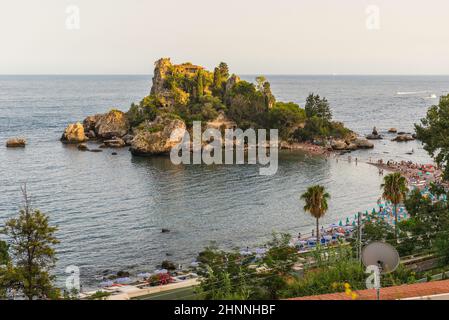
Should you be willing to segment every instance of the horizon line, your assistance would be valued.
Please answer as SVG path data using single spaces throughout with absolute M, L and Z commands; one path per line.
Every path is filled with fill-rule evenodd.
M 315 74 L 311 73 L 257 73 L 249 73 L 243 74 L 232 73 L 238 76 L 261 76 L 259 75 L 268 76 L 332 76 L 336 77 L 341 76 L 449 76 L 449 74 L 396 74 L 368 73 L 364 74 L 352 73 L 319 73 Z M 152 76 L 155 74 L 135 73 L 47 73 L 34 73 L 4 74 L 0 73 L 0 76 Z

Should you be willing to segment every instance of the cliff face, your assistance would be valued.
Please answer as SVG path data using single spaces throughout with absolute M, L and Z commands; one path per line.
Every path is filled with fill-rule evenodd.
M 165 80 L 166 78 L 173 66 L 170 60 L 170 58 L 161 58 L 155 62 L 154 75 L 152 81 L 153 82 L 150 93 L 155 95 L 160 93 L 164 91 L 164 86 Z
M 190 97 L 191 93 L 178 87 L 172 85 L 173 80 L 181 76 L 190 79 L 195 79 L 204 68 L 200 66 L 194 65 L 188 62 L 176 65 L 172 65 L 170 58 L 161 58 L 155 62 L 155 66 L 152 86 L 151 89 L 150 94 L 155 96 L 161 103 L 165 107 L 171 108 L 177 101 L 182 104 L 186 104 Z

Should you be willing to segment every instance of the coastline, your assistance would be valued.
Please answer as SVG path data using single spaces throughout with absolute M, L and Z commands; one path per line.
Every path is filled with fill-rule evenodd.
M 280 144 L 280 149 L 283 150 L 295 150 L 302 151 L 310 155 L 316 156 L 320 156 L 329 157 L 333 152 L 334 151 L 330 151 L 326 148 L 325 147 L 316 145 L 309 142 L 300 142 L 288 143 L 284 141 L 283 140 Z

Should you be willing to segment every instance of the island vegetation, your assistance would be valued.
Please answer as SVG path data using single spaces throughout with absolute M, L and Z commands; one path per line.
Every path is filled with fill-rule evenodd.
M 104 147 L 119 147 L 129 145 L 134 155 L 167 154 L 172 146 L 168 141 L 171 132 L 177 128 L 190 130 L 194 121 L 201 121 L 203 127 L 213 127 L 221 130 L 234 128 L 249 129 L 278 129 L 282 147 L 288 148 L 305 142 L 322 147 L 322 151 L 336 150 L 354 150 L 358 148 L 370 148 L 374 146 L 365 139 L 360 138 L 341 123 L 333 120 L 333 116 L 329 102 L 323 97 L 310 93 L 303 108 L 293 102 L 277 101 L 266 78 L 262 76 L 256 77 L 254 82 L 245 81 L 230 73 L 227 63 L 221 62 L 212 72 L 192 63 L 172 64 L 169 58 L 163 58 L 155 62 L 153 82 L 149 95 L 145 97 L 138 103 L 133 103 L 126 113 L 114 109 L 106 114 L 90 116 L 84 120 L 83 124 L 73 124 L 67 128 L 62 138 L 63 143 L 82 143 L 90 139 L 101 139 L 104 143 Z

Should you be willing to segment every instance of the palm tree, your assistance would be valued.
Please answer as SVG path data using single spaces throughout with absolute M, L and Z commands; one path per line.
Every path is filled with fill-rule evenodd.
M 324 187 L 319 185 L 315 185 L 308 188 L 306 192 L 301 195 L 301 200 L 305 201 L 304 211 L 309 212 L 316 220 L 316 230 L 317 244 L 320 240 L 319 233 L 319 219 L 324 216 L 328 209 L 328 204 L 327 202 L 330 197 L 330 194 L 326 192 Z
M 404 201 L 409 190 L 407 185 L 407 181 L 405 177 L 400 174 L 402 173 L 393 173 L 384 177 L 384 183 L 380 186 L 383 191 L 382 198 L 389 201 L 393 204 L 393 211 L 395 219 L 395 237 L 397 238 L 398 234 L 397 223 L 398 223 L 397 214 L 397 206 Z

